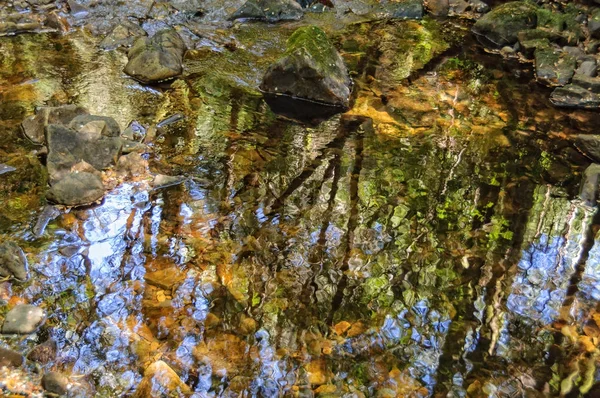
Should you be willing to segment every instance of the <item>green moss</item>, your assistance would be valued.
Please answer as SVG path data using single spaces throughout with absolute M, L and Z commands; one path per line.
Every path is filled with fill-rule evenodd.
M 284 56 L 291 56 L 300 52 L 307 52 L 324 71 L 331 73 L 335 72 L 335 64 L 331 62 L 337 58 L 337 51 L 328 38 L 324 31 L 315 26 L 306 26 L 298 29 L 291 35 L 287 42 L 287 48 Z
M 537 20 L 537 27 L 543 27 L 559 32 L 563 30 L 565 23 L 565 15 L 560 13 L 556 12 L 543 8 L 539 8 L 536 12 Z

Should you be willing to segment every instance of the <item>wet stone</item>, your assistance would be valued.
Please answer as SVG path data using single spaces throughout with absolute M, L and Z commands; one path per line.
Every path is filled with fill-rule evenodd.
M 591 77 L 595 77 L 597 74 L 597 64 L 595 60 L 587 60 L 582 62 L 575 72 L 575 76 L 580 75 L 588 76 Z
M 139 26 L 129 21 L 123 21 L 114 27 L 112 31 L 100 42 L 99 47 L 105 50 L 113 50 L 122 47 L 131 47 L 137 39 L 139 37 L 147 35 L 145 31 Z
M 424 14 L 424 9 L 422 0 L 404 0 L 402 1 L 390 1 L 382 4 L 384 8 L 384 15 L 389 18 L 400 19 L 421 19 Z
M 591 134 L 580 134 L 576 136 L 574 144 L 576 148 L 586 156 L 591 159 L 595 161 L 600 163 L 600 136 L 595 135 Z
M 7 334 L 29 334 L 35 332 L 38 327 L 42 325 L 45 320 L 45 314 L 42 309 L 33 305 L 26 304 L 22 304 L 16 306 L 7 313 L 2 326 L 2 333 Z
M 298 20 L 302 18 L 304 14 L 304 12 L 300 4 L 294 0 L 249 0 L 244 4 L 229 17 L 228 20 L 245 19 L 251 19 L 264 21 L 272 23 L 277 21 Z
M 22 249 L 13 242 L 7 241 L 0 243 L 0 277 L 10 277 L 22 281 L 28 280 L 28 265 L 26 257 Z
M 49 200 L 55 203 L 70 206 L 78 206 L 91 204 L 101 199 L 104 195 L 104 189 L 101 178 L 94 174 L 87 172 L 82 172 L 78 173 L 74 172 L 67 175 L 52 185 L 46 196 Z
M 285 55 L 267 70 L 260 87 L 271 107 L 274 111 L 298 117 L 318 117 L 323 115 L 332 114 L 345 110 L 349 107 L 351 88 L 352 83 L 342 58 L 322 30 L 314 26 L 309 26 L 297 29 L 288 40 L 287 49 Z M 285 97 L 310 101 L 310 103 L 285 103 Z
M 142 398 L 158 396 L 177 396 L 183 394 L 191 394 L 190 388 L 185 384 L 171 367 L 163 361 L 157 361 L 152 364 L 145 370 L 143 378 L 133 396 L 136 398 Z
M 574 84 L 570 84 L 563 87 L 559 87 L 554 90 L 550 97 L 550 102 L 556 106 L 568 108 L 595 109 L 600 108 L 600 95 L 592 92 L 580 86 Z
M 117 122 L 113 118 L 104 116 L 90 115 L 80 115 L 71 120 L 68 127 L 79 132 L 85 132 L 99 128 L 100 136 L 111 137 L 120 137 L 120 128 Z M 93 139 L 99 139 L 99 136 L 94 136 Z
M 17 367 L 21 366 L 24 362 L 23 356 L 19 353 L 15 351 L 6 348 L 0 347 L 0 367 L 4 366 L 13 367 Z
M 68 394 L 71 387 L 71 384 L 68 378 L 64 375 L 58 372 L 48 372 L 43 375 L 42 380 L 42 385 L 44 389 L 48 392 L 59 395 L 63 396 Z
M 177 32 L 171 29 L 158 31 L 152 38 L 139 38 L 134 44 L 128 53 L 129 61 L 124 70 L 126 74 L 143 83 L 155 83 L 171 79 L 180 75 L 183 70 L 183 56 L 186 50 L 185 45 L 183 41 Z
M 66 125 L 72 121 L 75 117 L 82 115 L 87 114 L 87 110 L 82 107 L 74 105 L 66 105 L 58 107 L 43 107 L 37 110 L 36 114 L 27 118 L 22 122 L 21 126 L 25 135 L 33 142 L 39 144 L 43 144 L 45 141 L 45 130 L 48 125 L 53 124 L 61 124 Z
M 474 24 L 472 30 L 476 35 L 479 41 L 484 45 L 495 48 L 500 48 L 504 46 L 514 44 L 517 40 L 517 36 L 518 32 L 536 27 L 538 8 L 534 5 L 524 2 L 518 2 L 516 1 L 503 4 L 495 8 L 490 12 L 486 14 Z
M 600 94 L 600 77 L 592 77 L 585 75 L 581 74 L 577 74 L 573 76 L 572 84 L 583 88 L 594 94 Z
M 57 349 L 57 344 L 55 340 L 49 339 L 43 343 L 36 346 L 31 350 L 27 356 L 28 360 L 37 362 L 41 364 L 47 364 L 54 361 L 56 359 Z
M 549 86 L 564 86 L 570 81 L 574 74 L 575 69 L 577 65 L 576 60 L 572 55 L 566 52 L 551 48 L 537 48 L 534 55 L 535 57 L 535 66 L 536 76 L 538 81 Z

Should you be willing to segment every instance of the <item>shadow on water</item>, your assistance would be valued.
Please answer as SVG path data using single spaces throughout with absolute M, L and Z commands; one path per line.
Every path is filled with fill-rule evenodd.
M 70 38 L 56 54 L 46 36 L 2 38 L 2 52 L 22 53 L 0 71 L 1 96 L 2 129 L 1 164 L 33 149 L 18 138 L 18 122 L 38 105 L 69 98 L 96 113 L 115 117 L 124 128 L 132 119 L 149 126 L 178 112 L 186 118 L 160 129 L 149 157 L 151 171 L 188 177 L 181 185 L 151 189 L 146 178 L 121 184 L 109 192 L 100 206 L 63 212 L 37 241 L 27 232 L 43 202 L 44 181 L 28 177 L 37 197 L 8 177 L 2 206 L 24 210 L 13 216 L 2 210 L 2 232 L 25 245 L 36 277 L 22 286 L 1 282 L 2 312 L 12 305 L 13 293 L 44 308 L 50 314 L 43 333 L 58 342 L 58 356 L 43 366 L 72 373 L 85 393 L 117 397 L 135 390 L 149 365 L 162 359 L 199 396 L 345 396 L 455 396 L 544 394 L 587 390 L 594 382 L 595 356 L 592 339 L 600 337 L 597 323 L 599 255 L 597 211 L 577 201 L 578 177 L 586 163 L 567 150 L 568 142 L 552 136 L 559 129 L 577 131 L 575 117 L 547 107 L 542 94 L 498 67 L 482 67 L 487 56 L 467 53 L 437 60 L 437 67 L 411 76 L 411 83 L 368 91 L 359 83 L 355 108 L 312 127 L 277 118 L 257 94 L 239 85 L 213 81 L 208 89 L 202 76 L 191 75 L 166 90 L 149 89 L 122 77 L 123 53 L 99 53 L 83 38 Z M 2 340 L 24 350 L 38 343 L 32 338 Z M 44 54 L 38 63 L 27 58 L 32 51 Z M 581 375 L 567 391 L 562 381 Z M 377 79 L 377 67 L 365 74 Z

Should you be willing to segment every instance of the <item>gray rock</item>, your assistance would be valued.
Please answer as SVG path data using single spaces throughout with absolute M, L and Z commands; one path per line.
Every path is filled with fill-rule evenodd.
M 104 116 L 88 115 L 80 115 L 71 120 L 68 127 L 72 129 L 80 132 L 85 126 L 91 123 L 98 122 L 104 123 L 105 126 L 106 127 L 100 130 L 101 135 L 107 137 L 120 137 L 120 128 L 117 122 L 113 118 Z M 96 126 L 101 126 L 101 124 L 97 124 Z
M 0 347 L 0 367 L 6 366 L 9 367 L 20 367 L 24 363 L 24 359 L 22 355 L 15 351 L 6 348 Z
M 472 30 L 476 35 L 479 41 L 484 45 L 495 48 L 501 48 L 505 46 L 514 44 L 517 40 L 517 36 L 518 32 L 528 29 L 536 28 L 538 7 L 529 3 L 515 1 L 503 4 L 497 7 L 490 12 L 486 14 L 474 24 Z
M 71 387 L 71 384 L 68 378 L 64 375 L 58 372 L 48 372 L 43 375 L 41 382 L 44 389 L 49 392 L 57 395 L 64 396 L 68 394 Z
M 128 53 L 129 61 L 126 66 L 124 72 L 142 83 L 154 83 L 168 80 L 180 75 L 183 70 L 183 57 L 186 50 L 185 45 L 183 41 L 177 32 L 171 29 L 158 31 L 152 38 L 139 38 L 135 43 Z
M 386 18 L 401 19 L 421 19 L 424 14 L 424 8 L 422 0 L 404 0 L 400 1 L 395 1 L 381 2 L 384 10 L 384 15 Z
M 109 50 L 113 50 L 120 47 L 126 47 L 128 48 L 132 46 L 137 38 L 147 35 L 144 29 L 137 25 L 129 21 L 125 20 L 114 27 L 112 31 L 103 39 L 99 45 L 101 49 Z
M 597 64 L 595 60 L 585 60 L 580 64 L 575 73 L 575 75 L 582 75 L 591 77 L 595 77 L 597 74 Z
M 270 66 L 265 74 L 260 88 L 263 92 L 272 109 L 282 113 L 288 110 L 292 112 L 299 111 L 307 117 L 325 110 L 326 106 L 337 108 L 336 112 L 343 111 L 349 107 L 352 82 L 342 58 L 322 30 L 314 26 L 306 26 L 296 30 L 288 40 L 286 53 L 282 58 Z M 307 100 L 316 105 L 314 108 L 300 109 L 293 109 L 295 105 L 282 105 L 279 109 L 275 108 L 279 102 L 287 98 Z
M 62 124 L 66 125 L 71 122 L 74 118 L 80 115 L 84 115 L 88 113 L 86 109 L 82 107 L 74 105 L 63 105 L 65 106 L 53 107 L 43 107 L 38 109 L 35 115 L 27 118 L 22 122 L 21 126 L 24 133 L 31 141 L 37 144 L 44 144 L 45 140 L 45 128 L 51 124 Z
M 590 34 L 591 37 L 598 39 L 600 39 L 600 7 L 592 12 L 588 21 L 588 30 Z
M 113 134 L 107 126 L 108 132 L 80 132 L 58 125 L 49 125 L 46 129 L 46 138 L 48 147 L 47 166 L 51 185 L 62 178 L 67 174 L 71 173 L 73 166 L 83 161 L 89 164 L 98 170 L 103 170 L 115 164 L 121 152 L 122 142 L 119 137 L 107 136 L 104 134 Z
M 28 279 L 28 263 L 25 255 L 22 249 L 14 242 L 6 241 L 0 244 L 0 277 L 12 277 L 20 281 L 24 281 Z
M 264 21 L 272 23 L 277 21 L 298 20 L 302 18 L 304 14 L 302 7 L 299 3 L 294 0 L 249 0 L 244 4 L 229 17 L 228 20 L 245 19 L 251 19 Z
M 88 172 L 74 172 L 67 175 L 56 183 L 55 182 L 45 196 L 54 203 L 70 206 L 75 206 L 88 205 L 101 199 L 104 194 L 104 188 L 101 179 L 95 174 Z
M 543 48 L 541 47 L 536 49 L 534 54 L 535 60 L 535 68 L 536 76 L 538 81 L 549 86 L 562 86 L 567 84 L 573 76 L 577 65 L 576 59 L 569 53 L 549 47 Z
M 559 107 L 589 109 L 596 109 L 600 108 L 600 95 L 593 93 L 582 87 L 574 84 L 570 84 L 563 87 L 559 87 L 554 90 L 550 96 L 550 100 L 552 104 Z
M 27 304 L 21 304 L 16 306 L 7 313 L 2 326 L 2 333 L 7 334 L 29 334 L 35 332 L 44 322 L 46 318 L 44 311 L 40 308 L 36 306 Z
M 600 181 L 600 164 L 592 164 L 584 171 L 581 183 L 580 190 L 579 198 L 584 201 L 589 205 L 592 206 L 597 203 L 598 195 L 598 189 Z
M 594 94 L 600 94 L 600 77 L 592 77 L 580 74 L 575 74 L 572 80 L 572 84 L 583 88 Z

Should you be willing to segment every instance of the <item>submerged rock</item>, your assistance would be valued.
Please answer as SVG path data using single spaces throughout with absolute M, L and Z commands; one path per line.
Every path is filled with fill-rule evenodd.
M 11 367 L 17 367 L 21 366 L 24 362 L 23 355 L 15 351 L 6 348 L 0 347 L 0 367 L 6 366 Z
M 131 47 L 138 37 L 147 35 L 144 29 L 137 25 L 129 21 L 125 20 L 114 27 L 112 31 L 100 42 L 100 48 L 107 50 L 113 50 L 120 47 Z
M 0 277 L 12 277 L 20 281 L 24 281 L 28 279 L 28 263 L 25 255 L 22 249 L 14 242 L 6 241 L 0 244 Z
M 34 332 L 38 327 L 42 325 L 46 318 L 43 310 L 37 306 L 26 304 L 22 304 L 16 306 L 7 313 L 2 326 L 2 333 L 7 334 L 29 334 Z
M 286 53 L 282 58 L 268 68 L 260 87 L 273 111 L 297 118 L 313 118 L 326 117 L 345 110 L 349 108 L 352 81 L 349 76 L 348 71 L 340 55 L 322 30 L 314 26 L 298 28 L 288 40 Z
M 393 1 L 389 1 L 383 4 L 384 12 L 385 17 L 389 18 L 400 19 L 421 19 L 424 14 L 423 0 L 405 0 L 397 1 Z
M 499 48 L 516 43 L 518 33 L 523 30 L 535 28 L 537 23 L 537 13 L 538 7 L 529 3 L 516 1 L 503 4 L 497 7 L 477 21 L 473 26 L 472 30 L 483 45 L 495 48 Z
M 129 61 L 125 67 L 124 72 L 142 83 L 155 83 L 171 79 L 180 75 L 183 71 L 183 57 L 186 50 L 184 42 L 177 32 L 171 29 L 168 29 L 157 32 L 152 38 L 143 37 L 138 39 L 128 53 Z
M 580 191 L 579 198 L 591 206 L 595 205 L 597 203 L 598 195 L 598 190 L 600 182 L 600 164 L 593 164 L 589 166 L 584 171 L 580 187 Z
M 101 178 L 97 175 L 89 172 L 73 172 L 65 176 L 53 185 L 45 196 L 52 202 L 69 206 L 78 206 L 90 204 L 99 200 L 104 196 L 104 189 Z
M 42 107 L 37 110 L 36 114 L 27 118 L 22 122 L 21 126 L 24 133 L 28 139 L 37 144 L 44 144 L 45 140 L 45 128 L 51 124 L 61 124 L 68 125 L 76 116 L 84 115 L 88 113 L 85 108 L 75 105 L 64 105 L 57 107 Z
M 577 63 L 576 58 L 567 52 L 548 47 L 536 48 L 534 55 L 535 59 L 535 69 L 537 80 L 542 83 L 549 86 L 564 86 L 570 81 L 574 74 Z
M 69 379 L 64 375 L 58 372 L 52 372 L 52 371 L 44 374 L 41 381 L 43 387 L 46 391 L 62 396 L 68 395 L 71 385 Z
M 133 396 L 135 398 L 142 398 L 160 396 L 174 396 L 187 395 L 191 394 L 191 389 L 185 384 L 171 367 L 163 361 L 158 361 L 153 363 L 145 370 L 143 378 Z
M 300 4 L 294 0 L 249 0 L 237 10 L 228 18 L 229 20 L 244 19 L 254 19 L 273 23 L 273 22 L 289 20 L 300 20 L 303 16 L 304 12 Z
M 78 131 L 58 125 L 49 125 L 46 130 L 48 150 L 47 165 L 51 186 L 67 174 L 71 173 L 74 166 L 82 161 L 89 164 L 98 170 L 103 170 L 115 164 L 121 152 L 122 144 L 120 138 L 108 135 L 113 133 L 102 120 L 100 124 L 95 122 L 84 124 Z M 80 127 L 76 122 L 72 127 Z

